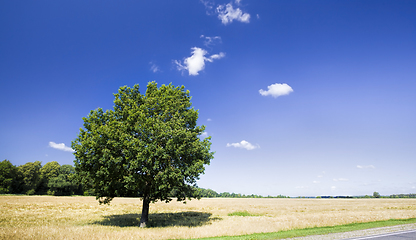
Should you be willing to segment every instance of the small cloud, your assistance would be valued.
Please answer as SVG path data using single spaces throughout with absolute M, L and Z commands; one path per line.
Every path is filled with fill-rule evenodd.
M 220 36 L 218 36 L 210 37 L 202 35 L 200 37 L 205 39 L 204 41 L 204 45 L 208 47 L 209 47 L 216 44 L 217 43 L 221 43 L 222 40 Z
M 290 86 L 285 83 L 282 84 L 276 83 L 269 86 L 268 85 L 268 90 L 266 91 L 262 89 L 259 90 L 259 93 L 264 96 L 272 95 L 275 99 L 276 98 L 280 96 L 287 95 L 294 91 L 293 90 Z
M 258 148 L 259 148 L 259 145 L 255 146 L 248 142 L 244 140 L 243 140 L 239 143 L 227 143 L 226 147 L 230 147 L 232 146 L 238 148 L 243 148 L 248 150 L 252 150 Z
M 210 0 L 200 0 L 201 3 L 204 4 L 206 10 L 206 14 L 208 15 L 212 15 L 216 14 L 223 24 L 226 25 L 233 22 L 234 20 L 246 23 L 249 23 L 250 19 L 250 14 L 246 13 L 245 13 L 239 8 L 238 7 L 234 8 L 233 3 L 234 2 L 231 2 L 227 4 L 218 5 L 216 9 L 214 11 L 214 2 Z M 241 0 L 235 0 L 234 3 L 237 6 L 241 6 Z
M 216 12 L 218 15 L 218 17 L 222 22 L 225 25 L 232 23 L 233 20 L 235 20 L 246 23 L 249 23 L 250 19 L 250 14 L 246 13 L 243 13 L 241 9 L 239 8 L 234 9 L 234 8 L 230 2 L 229 4 L 219 5 L 216 10 Z M 240 2 L 241 1 L 238 1 L 238 6 Z
M 48 157 L 48 154 L 45 154 L 46 157 Z
M 257 19 L 261 19 L 260 18 L 259 14 L 256 15 Z
M 323 177 L 323 175 L 319 175 L 316 177 L 321 178 Z
M 332 191 L 333 190 L 336 189 L 336 186 L 331 186 Z
M 203 138 L 209 137 L 208 136 L 208 132 L 204 132 L 199 136 Z
M 158 72 L 160 72 L 161 71 L 159 67 L 159 65 L 158 67 L 155 63 L 151 62 L 149 64 L 151 65 L 150 70 L 155 73 Z
M 344 178 L 339 178 L 338 179 L 334 179 L 332 180 L 337 182 L 338 181 L 348 181 L 348 179 Z
M 205 67 L 205 63 L 206 61 L 211 62 L 215 59 L 220 59 L 224 57 L 225 53 L 220 52 L 219 54 L 214 54 L 209 57 L 205 57 L 205 56 L 208 52 L 205 50 L 201 48 L 195 47 L 192 48 L 192 55 L 184 60 L 184 64 L 183 64 L 179 61 L 175 60 L 174 62 L 177 66 L 178 71 L 186 70 L 190 73 L 188 74 L 194 76 L 199 75 L 199 72 L 203 70 Z
M 304 189 L 306 187 L 302 186 L 297 186 L 294 188 L 299 189 Z
M 212 121 L 212 119 L 208 118 L 207 121 Z
M 375 169 L 375 166 L 371 165 L 363 166 L 361 165 L 357 165 L 357 168 L 362 169 Z
M 207 13 L 206 11 L 207 15 L 211 15 L 212 14 L 212 10 L 214 6 L 214 2 L 213 1 L 205 0 L 200 0 L 201 3 L 204 4 L 205 7 L 207 11 Z
M 320 183 L 320 181 L 313 181 L 314 184 Z
M 192 49 L 192 55 L 184 60 L 184 65 L 181 64 L 180 61 L 174 61 L 177 65 L 178 70 L 188 70 L 190 76 L 191 75 L 196 75 L 200 74 L 198 72 L 204 69 L 205 65 L 205 57 L 204 57 L 207 53 L 205 50 L 200 48 L 195 47 L 193 48 Z
M 49 146 L 56 149 L 69 152 L 75 152 L 72 148 L 65 146 L 65 144 L 64 143 L 60 143 L 58 144 L 54 142 L 49 142 Z
M 210 58 L 205 59 L 210 62 L 213 62 L 214 59 L 220 59 L 224 57 L 225 57 L 225 53 L 221 52 L 218 54 L 214 54 L 209 57 Z

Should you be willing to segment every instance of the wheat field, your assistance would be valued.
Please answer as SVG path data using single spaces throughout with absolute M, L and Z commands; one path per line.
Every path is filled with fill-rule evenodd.
M 168 204 L 160 202 L 150 205 L 149 228 L 142 229 L 137 227 L 140 218 L 141 208 L 141 200 L 136 198 L 115 198 L 110 205 L 99 205 L 94 197 L 64 197 L 42 196 L 0 196 L 0 239 L 152 239 L 166 239 L 195 238 L 268 232 L 318 226 L 329 226 L 357 222 L 366 222 L 378 220 L 386 220 L 394 218 L 416 218 L 416 199 L 245 199 L 221 198 L 194 200 L 189 201 L 185 204 L 174 201 Z M 237 211 L 246 211 L 254 216 L 228 216 Z

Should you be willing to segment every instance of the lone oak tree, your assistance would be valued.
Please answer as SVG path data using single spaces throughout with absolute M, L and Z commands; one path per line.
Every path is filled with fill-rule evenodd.
M 120 88 L 115 96 L 114 109 L 105 112 L 100 108 L 91 111 L 87 117 L 83 118 L 85 130 L 81 128 L 78 136 L 71 145 L 74 150 L 76 171 L 83 177 L 83 181 L 91 182 L 97 199 L 101 203 L 109 203 L 114 197 L 123 196 L 133 196 L 140 197 L 143 203 L 140 227 L 146 227 L 148 222 L 149 204 L 158 200 L 168 202 L 175 196 L 179 202 L 192 198 L 195 190 L 196 181 L 205 169 L 204 164 L 209 164 L 214 153 L 210 152 L 211 138 L 200 139 L 200 135 L 204 132 L 205 126 L 197 126 L 198 111 L 191 106 L 189 91 L 185 91 L 183 87 L 175 87 L 171 84 L 157 87 L 157 83 L 152 82 L 147 85 L 145 96 L 139 93 L 139 84 L 131 88 L 125 86 Z

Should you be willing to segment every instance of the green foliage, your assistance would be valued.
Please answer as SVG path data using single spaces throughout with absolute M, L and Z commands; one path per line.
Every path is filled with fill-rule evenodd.
M 31 189 L 27 191 L 26 194 L 29 195 L 34 195 L 36 193 L 35 189 Z
M 40 186 L 38 190 L 38 192 L 43 193 L 47 193 L 50 195 L 54 195 L 50 193 L 52 192 L 48 192 L 48 183 L 50 179 L 58 176 L 59 174 L 60 165 L 58 162 L 54 161 L 46 163 L 40 170 L 41 180 Z
M 227 198 L 291 198 L 288 196 L 280 195 L 274 196 L 270 196 L 264 197 L 260 195 L 256 195 L 254 194 L 248 195 L 236 193 L 222 192 L 224 193 L 218 193 L 215 191 L 211 189 L 198 188 L 197 191 L 195 191 L 200 197 L 211 198 L 217 197 L 222 198 L 220 197 Z
M 374 192 L 373 195 L 374 198 L 380 198 L 381 196 L 378 192 Z
M 64 165 L 60 166 L 59 170 L 59 174 L 61 175 L 65 175 L 69 177 L 70 179 L 71 177 L 71 176 L 75 174 L 75 168 L 73 166 L 69 165 Z
M 23 193 L 29 195 L 39 194 L 58 195 L 65 195 L 82 194 L 82 188 L 76 177 L 75 168 L 70 165 L 66 165 L 60 166 L 58 162 L 54 161 L 46 164 L 42 167 L 40 161 L 33 162 L 29 162 L 23 165 L 17 167 L 11 164 L 8 160 L 0 161 L 0 194 L 8 193 L 17 194 Z
M 193 196 L 196 181 L 205 169 L 204 165 L 209 164 L 214 155 L 210 150 L 210 137 L 201 140 L 199 136 L 204 132 L 205 127 L 196 125 L 199 112 L 191 107 L 189 91 L 185 91 L 183 86 L 162 85 L 159 89 L 154 81 L 147 85 L 146 95 L 140 94 L 138 84 L 132 88 L 126 87 L 121 87 L 115 96 L 114 109 L 104 112 L 101 108 L 91 111 L 88 117 L 84 118 L 84 129 L 80 129 L 78 137 L 73 141 L 71 146 L 75 151 L 75 167 L 77 171 L 83 174 L 83 182 L 90 182 L 100 203 L 109 203 L 115 196 L 138 196 L 143 198 L 145 202 L 154 202 L 158 200 L 168 202 L 172 200 L 172 191 L 179 202 Z
M 412 194 L 396 194 L 390 195 L 390 198 L 416 198 L 416 194 L 414 193 L 410 193 Z
M 60 174 L 55 177 L 51 177 L 48 182 L 48 186 L 49 190 L 48 194 L 53 195 L 59 196 L 66 195 L 73 195 L 79 188 L 75 176 L 75 169 L 73 166 L 69 165 L 62 165 L 59 169 L 58 174 Z
M 17 168 L 13 165 L 7 160 L 3 160 L 5 161 L 0 162 L 0 194 L 10 193 L 14 192 L 17 186 L 16 185 L 16 180 Z
M 17 167 L 18 173 L 21 177 L 22 185 L 22 192 L 27 194 L 30 195 L 34 194 L 40 185 L 41 183 L 41 176 L 40 171 L 41 167 L 41 163 L 40 161 L 37 161 L 33 162 L 29 162 L 23 165 Z
M 72 182 L 68 181 L 67 176 L 61 174 L 56 177 L 51 178 L 48 183 L 49 191 L 50 194 L 59 196 L 60 195 L 72 195 L 73 191 L 73 186 Z
M 218 193 L 211 189 L 208 189 L 198 188 L 198 193 L 200 197 L 211 198 L 218 197 L 219 195 Z
M 59 163 L 55 161 L 53 161 L 45 164 L 40 170 L 40 171 L 42 178 L 48 180 L 53 177 L 57 177 L 59 173 L 60 167 L 61 167 Z

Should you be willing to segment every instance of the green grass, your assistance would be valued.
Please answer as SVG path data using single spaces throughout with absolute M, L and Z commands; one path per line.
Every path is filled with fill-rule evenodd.
M 392 219 L 383 221 L 379 221 L 363 223 L 353 223 L 344 225 L 321 227 L 317 227 L 301 229 L 296 229 L 285 231 L 276 232 L 268 233 L 259 233 L 246 235 L 236 236 L 229 236 L 206 238 L 201 238 L 198 240 L 206 240 L 210 239 L 215 240 L 243 240 L 266 239 L 280 239 L 287 238 L 300 237 L 312 235 L 322 235 L 332 233 L 348 232 L 351 231 L 367 229 L 381 227 L 397 225 L 404 224 L 416 223 L 416 218 L 411 218 L 407 219 Z
M 235 212 L 229 213 L 228 216 L 240 216 L 244 217 L 249 216 L 262 216 L 257 214 L 252 214 L 247 211 L 237 211 Z

